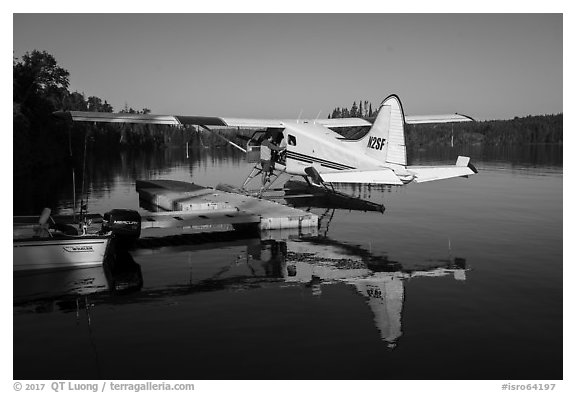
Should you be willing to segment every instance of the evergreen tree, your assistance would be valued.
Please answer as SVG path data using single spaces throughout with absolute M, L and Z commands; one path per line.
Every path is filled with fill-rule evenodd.
M 113 108 L 110 104 L 109 105 L 105 99 L 103 106 L 102 104 L 102 112 L 109 112 L 109 113 L 113 112 Z
M 357 117 L 358 109 L 356 102 L 354 101 L 350 111 L 349 114 L 350 117 Z

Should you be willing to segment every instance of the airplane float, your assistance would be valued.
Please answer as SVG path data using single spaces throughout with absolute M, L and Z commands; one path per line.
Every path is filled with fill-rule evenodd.
M 470 117 L 459 114 L 405 117 L 401 101 L 397 95 L 391 94 L 381 103 L 377 116 L 373 121 L 361 118 L 342 118 L 307 120 L 275 120 L 196 116 L 163 115 L 72 111 L 54 113 L 58 116 L 82 122 L 157 124 L 179 126 L 196 126 L 214 133 L 213 126 L 259 129 L 267 129 L 254 133 L 244 148 L 227 139 L 228 143 L 247 154 L 248 161 L 257 163 L 241 188 L 262 171 L 259 158 L 260 141 L 269 134 L 275 135 L 278 142 L 284 139 L 287 152 L 280 158 L 276 159 L 274 173 L 276 178 L 283 173 L 301 176 L 310 184 L 323 185 L 335 183 L 353 183 L 400 186 L 412 183 L 420 183 L 456 177 L 465 177 L 477 173 L 469 157 L 459 156 L 455 165 L 439 166 L 407 166 L 404 124 L 443 123 L 473 121 Z M 359 139 L 347 139 L 333 129 L 342 127 L 370 127 L 369 131 Z

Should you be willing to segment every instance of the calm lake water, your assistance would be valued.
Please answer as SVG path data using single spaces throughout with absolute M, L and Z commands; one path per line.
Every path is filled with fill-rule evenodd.
M 534 146 L 512 149 L 474 147 L 464 148 L 439 148 L 409 152 L 411 164 L 454 163 L 458 154 L 470 155 L 480 173 L 467 179 L 454 179 L 400 188 L 356 188 L 347 191 L 385 205 L 385 213 L 310 208 L 322 218 L 318 235 L 306 238 L 259 239 L 247 234 L 189 235 L 141 242 L 139 249 L 118 256 L 123 265 L 76 270 L 14 275 L 14 379 L 369 379 L 562 379 L 563 362 L 562 147 Z M 221 183 L 240 185 L 250 169 L 240 155 L 226 149 L 192 150 L 188 159 L 183 149 L 170 149 L 154 154 L 128 154 L 88 159 L 85 184 L 90 212 L 103 213 L 113 208 L 139 208 L 135 179 L 176 179 L 211 186 Z M 62 212 L 70 211 L 72 190 L 70 170 L 14 180 L 14 214 L 38 214 L 45 205 Z M 77 191 L 82 187 L 77 173 Z

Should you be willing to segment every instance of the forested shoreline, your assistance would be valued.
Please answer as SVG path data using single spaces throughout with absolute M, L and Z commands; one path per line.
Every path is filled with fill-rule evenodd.
M 516 144 L 524 145 L 529 144 L 563 144 L 563 114 L 554 114 L 519 117 L 508 120 L 492 120 L 457 123 L 406 125 L 405 133 L 407 144 L 423 145 L 430 144 L 452 144 L 456 145 L 488 143 L 493 145 Z M 360 106 L 354 102 L 350 108 L 335 108 L 328 118 L 359 117 L 373 121 L 379 111 L 373 111 L 371 102 L 359 100 Z M 356 138 L 362 136 L 367 130 L 359 127 L 339 131 L 348 137 Z
M 13 161 L 15 174 L 24 174 L 30 170 L 71 163 L 76 166 L 84 153 L 84 149 L 109 153 L 127 149 L 153 150 L 173 146 L 182 146 L 188 142 L 191 146 L 207 147 L 216 145 L 221 147 L 226 144 L 219 138 L 209 133 L 199 133 L 194 128 L 184 129 L 170 126 L 152 125 L 130 125 L 79 123 L 65 121 L 54 116 L 52 112 L 63 110 L 113 112 L 114 108 L 101 98 L 69 91 L 69 72 L 59 66 L 55 58 L 49 53 L 35 50 L 13 61 Z M 505 145 L 510 144 L 562 144 L 563 114 L 557 114 L 467 123 L 407 126 L 406 131 L 407 144 L 418 146 L 452 143 L 452 135 L 454 145 L 479 144 Z M 329 117 L 374 117 L 377 113 L 368 101 L 360 101 L 360 105 L 353 104 L 351 108 L 336 108 Z M 244 144 L 243 137 L 251 134 L 254 130 L 238 130 L 232 140 L 239 144 Z M 135 110 L 127 105 L 118 112 L 137 113 L 151 113 L 150 109 Z M 366 130 L 353 129 L 344 131 L 357 136 Z

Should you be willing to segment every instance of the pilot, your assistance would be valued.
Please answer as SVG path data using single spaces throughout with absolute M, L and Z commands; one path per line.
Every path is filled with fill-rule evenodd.
M 269 134 L 265 140 L 261 143 L 260 152 L 260 157 L 262 169 L 262 186 L 260 190 L 260 196 L 268 180 L 273 169 L 272 158 L 272 151 L 282 152 L 282 151 L 286 150 L 276 145 L 273 141 L 273 135 Z

